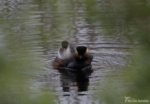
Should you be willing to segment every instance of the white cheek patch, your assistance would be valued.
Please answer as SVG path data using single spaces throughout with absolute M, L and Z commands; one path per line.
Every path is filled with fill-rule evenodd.
M 88 53 L 88 49 L 86 49 L 86 53 Z

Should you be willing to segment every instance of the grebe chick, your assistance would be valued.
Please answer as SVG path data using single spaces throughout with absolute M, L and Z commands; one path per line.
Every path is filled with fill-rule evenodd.
M 58 58 L 65 60 L 70 58 L 73 57 L 75 51 L 73 47 L 70 45 L 69 45 L 68 41 L 62 41 L 61 46 L 58 51 Z

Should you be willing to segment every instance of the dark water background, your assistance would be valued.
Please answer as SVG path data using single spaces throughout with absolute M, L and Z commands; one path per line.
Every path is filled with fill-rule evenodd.
M 118 37 L 110 34 L 106 34 L 105 30 L 103 30 L 101 23 L 93 22 L 91 23 L 88 19 L 89 17 L 87 13 L 88 11 L 83 3 L 77 0 L 73 0 L 69 2 L 61 0 L 53 0 L 49 1 L 45 0 L 0 0 L 0 11 L 2 15 L 1 20 L 1 33 L 5 33 L 7 36 L 7 40 L 13 42 L 16 49 L 19 48 L 31 47 L 31 50 L 29 52 L 38 54 L 43 60 L 46 65 L 41 70 L 34 73 L 37 73 L 36 77 L 31 77 L 29 81 L 32 85 L 28 86 L 32 91 L 32 97 L 38 96 L 41 92 L 46 91 L 50 94 L 52 89 L 52 94 L 56 96 L 55 102 L 59 104 L 98 104 L 99 102 L 92 97 L 97 91 L 97 85 L 106 77 L 113 77 L 117 75 L 121 75 L 120 71 L 122 68 L 130 63 L 129 60 L 126 60 L 130 54 L 130 52 L 133 47 L 130 43 L 130 41 L 124 39 L 119 36 L 122 31 L 122 27 L 119 27 L 116 33 Z M 70 44 L 79 45 L 84 45 L 88 47 L 90 52 L 94 57 L 92 64 L 93 73 L 84 76 L 71 73 L 62 73 L 55 69 L 51 65 L 51 61 L 54 60 L 57 55 L 58 48 L 60 47 L 60 43 L 64 40 L 68 40 Z M 104 0 L 96 0 L 101 5 L 107 5 L 107 2 L 104 2 Z M 105 7 L 101 12 L 105 13 Z M 108 72 L 115 72 L 115 74 L 111 74 Z M 9 41 L 8 46 L 11 48 Z

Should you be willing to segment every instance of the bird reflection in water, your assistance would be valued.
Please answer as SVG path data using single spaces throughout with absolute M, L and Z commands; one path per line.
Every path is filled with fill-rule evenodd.
M 68 71 L 68 68 L 58 69 L 60 68 L 56 69 L 59 70 L 60 74 L 61 72 L 60 79 L 61 85 L 64 93 L 63 96 L 70 96 L 70 93 L 74 90 L 76 90 L 76 92 L 81 92 L 88 91 L 89 81 L 89 77 L 93 71 L 92 72 L 91 68 L 87 67 L 86 70 L 87 71 L 81 72 L 74 72 L 70 71 L 70 68 Z M 78 95 L 83 96 L 81 95 L 86 95 L 82 93 L 78 93 Z

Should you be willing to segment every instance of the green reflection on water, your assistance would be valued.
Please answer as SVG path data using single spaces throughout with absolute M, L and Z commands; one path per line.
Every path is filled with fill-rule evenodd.
M 149 84 L 150 79 L 149 75 L 150 71 L 149 69 L 150 67 L 150 63 L 149 65 L 150 59 L 150 34 L 150 29 L 149 31 L 150 25 L 150 18 L 149 20 L 150 14 L 150 2 L 147 0 L 126 0 L 122 1 L 116 0 L 107 1 L 102 0 L 101 2 L 102 2 L 100 6 L 99 13 L 97 13 L 97 17 L 99 14 L 102 18 L 100 20 L 104 29 L 109 32 L 108 34 L 118 37 L 128 38 L 135 46 L 139 46 L 137 50 L 136 48 L 132 50 L 133 52 L 130 57 L 132 61 L 131 65 L 127 66 L 123 69 L 121 70 L 120 68 L 120 72 L 123 71 L 121 76 L 117 76 L 113 79 L 104 80 L 104 81 L 99 87 L 99 92 L 97 95 L 100 102 L 104 102 L 107 104 L 114 104 L 119 103 L 117 104 L 125 103 L 125 96 L 128 97 L 138 100 L 139 99 L 145 100 L 145 99 L 150 101 L 150 82 Z M 106 11 L 102 14 L 100 10 Z M 129 102 L 132 103 L 136 103 L 134 102 Z M 91 0 L 87 0 L 85 1 L 89 1 Z M 113 72 L 116 73 L 118 72 Z
M 1 26 L 0 33 L 0 38 L 1 42 L 0 55 L 0 103 L 3 104 L 53 104 L 54 102 L 54 97 L 51 93 L 53 92 L 49 90 L 49 93 L 45 91 L 41 92 L 38 96 L 32 97 L 33 96 L 30 87 L 33 83 L 29 82 L 30 78 L 36 76 L 36 71 L 41 70 L 45 64 L 41 61 L 44 60 L 39 56 L 40 52 L 36 51 L 37 48 L 41 46 L 40 40 L 44 40 L 43 39 L 44 36 L 40 29 L 43 28 L 41 22 L 39 18 L 41 12 L 37 11 L 36 13 L 36 9 L 38 9 L 37 4 L 32 1 L 25 1 L 27 2 L 21 1 L 10 1 L 12 2 L 7 1 L 3 2 L 1 0 L 0 22 L 0 28 Z M 50 33 L 49 37 L 52 35 Z M 51 40 L 53 39 L 51 36 Z M 40 6 L 42 5 L 41 3 Z

